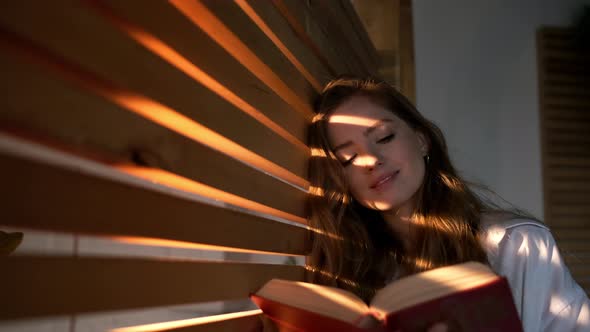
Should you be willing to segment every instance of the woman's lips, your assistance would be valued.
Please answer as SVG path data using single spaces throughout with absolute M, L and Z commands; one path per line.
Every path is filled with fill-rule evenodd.
M 378 190 L 382 189 L 385 185 L 390 184 L 397 176 L 399 172 L 399 170 L 395 172 L 384 178 L 383 178 L 376 183 L 372 186 L 371 185 L 371 189 Z

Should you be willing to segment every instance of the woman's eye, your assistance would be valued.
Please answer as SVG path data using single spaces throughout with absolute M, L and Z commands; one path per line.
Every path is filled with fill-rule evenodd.
M 391 134 L 382 138 L 377 141 L 379 143 L 386 143 L 390 141 L 394 138 L 395 135 L 393 134 Z
M 343 166 L 347 166 L 351 164 L 353 160 L 357 157 L 357 154 L 354 154 L 352 157 L 347 160 L 343 162 L 342 163 Z

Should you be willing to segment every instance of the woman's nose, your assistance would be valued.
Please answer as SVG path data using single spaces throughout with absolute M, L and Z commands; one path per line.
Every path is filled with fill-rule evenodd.
M 359 167 L 365 168 L 368 170 L 372 170 L 376 167 L 382 164 L 382 163 L 381 159 L 377 156 L 373 154 L 364 154 L 366 155 L 359 156 L 355 159 L 355 163 L 354 164 Z

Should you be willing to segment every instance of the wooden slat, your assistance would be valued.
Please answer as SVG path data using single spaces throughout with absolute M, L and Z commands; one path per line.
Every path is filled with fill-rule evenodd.
M 169 129 L 159 126 L 152 122 L 83 89 L 72 82 L 68 82 L 44 72 L 44 67 L 17 62 L 4 54 L 0 54 L 0 70 L 3 74 L 0 85 L 6 96 L 0 103 L 0 122 L 16 124 L 82 147 L 90 147 L 107 152 L 124 160 L 133 160 L 135 155 L 146 154 L 149 158 L 144 161 L 147 166 L 158 167 L 217 188 L 296 215 L 303 216 L 305 195 L 303 191 L 258 171 L 222 153 L 215 151 Z M 35 93 L 35 98 L 30 98 L 31 93 Z
M 590 70 L 584 60 L 567 60 L 551 58 L 545 58 L 546 66 L 548 72 L 565 72 L 570 73 L 577 76 L 584 76 L 590 73 Z
M 573 34 L 574 31 L 571 29 L 559 27 L 548 26 L 544 26 L 539 29 L 539 31 L 543 33 L 542 34 L 544 38 L 550 40 L 555 39 L 559 40 L 572 38 Z
M 298 36 L 310 49 L 326 67 L 331 68 L 331 72 L 337 75 L 354 72 L 355 68 L 351 67 L 351 63 L 346 54 L 337 54 L 333 44 L 326 33 L 312 15 L 306 3 L 295 0 L 271 0 L 277 9 L 289 23 Z
M 540 120 L 541 152 L 543 199 L 545 222 L 551 226 L 554 222 L 550 215 L 550 203 L 553 198 L 553 194 L 550 190 L 549 182 L 547 178 L 550 168 L 547 156 L 547 141 L 549 136 L 545 128 L 547 121 L 546 117 L 544 115 L 548 107 L 546 100 L 544 83 L 546 75 L 545 64 L 543 60 L 543 46 L 544 35 L 542 29 L 538 29 L 535 37 L 537 46 L 536 50 L 538 81 L 540 112 Z
M 553 198 L 560 202 L 559 204 L 564 204 L 562 203 L 570 202 L 573 204 L 585 203 L 590 201 L 590 195 L 585 195 L 583 191 L 574 191 L 556 190 L 552 190 L 552 194 Z
M 202 0 L 203 4 L 219 19 L 244 43 L 276 74 L 280 77 L 291 90 L 302 100 L 310 104 L 321 90 L 317 91 L 305 78 L 289 60 L 252 20 L 247 15 L 234 1 Z M 321 89 L 318 82 L 316 86 L 318 90 Z
M 561 180 L 554 181 L 556 180 L 549 182 L 550 186 L 550 190 L 556 190 L 579 191 L 589 191 L 590 193 L 590 181 L 575 181 L 567 180 L 569 181 Z
M 569 120 L 570 121 L 579 121 L 577 120 L 586 121 L 590 121 L 590 112 L 585 112 L 582 110 L 560 109 L 548 109 L 545 115 L 547 120 L 550 121 L 560 120 L 563 121 Z
M 307 123 L 302 113 L 309 113 L 307 109 L 297 112 L 276 94 L 273 89 L 260 80 L 243 65 L 229 56 L 226 50 L 211 41 L 211 37 L 197 27 L 176 9 L 165 2 L 154 1 L 150 2 L 136 1 L 110 1 L 111 9 L 120 15 L 129 18 L 167 43 L 176 50 L 207 70 L 208 73 L 220 82 L 281 126 L 290 130 L 295 136 L 304 141 L 306 133 Z M 153 20 L 153 13 L 157 13 L 159 20 Z M 136 10 L 139 6 L 143 10 Z
M 586 263 L 581 263 L 583 264 L 568 264 L 568 266 L 572 274 L 577 278 L 586 278 L 590 277 L 590 265 Z
M 75 313 L 128 309 L 133 308 L 200 302 L 228 300 L 242 298 L 261 287 L 265 282 L 273 278 L 293 280 L 303 280 L 304 267 L 274 265 L 202 262 L 158 261 L 136 259 L 47 257 L 16 257 L 0 257 L 1 270 L 11 272 L 0 274 L 0 283 L 11 286 L 3 289 L 3 298 L 11 301 L 0 301 L 0 319 L 12 319 L 26 317 L 54 315 L 69 315 Z
M 563 253 L 563 258 L 566 263 L 568 267 L 572 268 L 581 269 L 579 268 L 590 266 L 590 256 L 585 256 L 582 254 Z
M 554 131 L 560 132 L 579 133 L 585 134 L 584 133 L 590 130 L 590 123 L 581 121 L 573 122 L 575 121 L 548 121 L 545 126 L 545 130 L 547 130 L 549 135 L 553 134 Z
M 590 86 L 586 84 L 586 85 L 579 84 L 573 85 L 551 85 L 547 84 L 545 90 L 547 96 L 566 96 L 573 97 L 581 99 L 586 99 L 590 98 Z
M 576 252 L 590 253 L 590 242 L 586 240 L 582 240 L 576 241 L 571 240 L 567 241 L 560 241 L 559 244 L 561 250 L 565 251 L 574 252 L 578 253 Z
M 571 61 L 582 62 L 587 61 L 587 60 L 584 54 L 580 52 L 570 52 L 557 49 L 552 49 L 554 50 L 545 50 L 543 53 L 544 58 L 547 59 L 554 59 L 567 61 Z
M 192 319 L 135 326 L 131 326 L 126 328 L 119 328 L 109 331 L 113 332 L 202 332 L 214 331 L 219 332 L 233 332 L 238 331 L 253 332 L 258 331 L 262 327 L 261 314 L 261 310 L 253 310 L 248 312 L 232 313 Z
M 569 127 L 571 128 L 546 128 L 547 133 L 549 137 L 562 136 L 563 134 L 567 134 L 567 136 L 572 137 L 576 137 L 576 141 L 587 141 L 590 137 L 590 135 L 587 135 L 587 129 L 579 127 L 575 128 Z
M 109 79 L 114 85 L 130 88 L 134 91 L 164 103 L 180 113 L 223 135 L 247 148 L 301 176 L 305 175 L 306 159 L 309 152 L 301 140 L 303 138 L 281 136 L 210 90 L 176 69 L 169 64 L 146 49 L 137 46 L 135 42 L 87 8 L 75 4 L 64 6 L 56 6 L 50 3 L 30 2 L 32 8 L 22 5 L 12 5 L 2 11 L 0 18 L 4 24 L 58 54 Z M 43 14 L 38 17 L 30 14 L 33 10 Z M 104 52 L 105 49 L 117 49 L 117 52 Z M 224 62 L 231 59 L 227 57 L 216 60 Z M 101 38 L 87 38 L 99 34 Z M 71 21 L 70 17 L 79 17 Z
M 338 0 L 339 4 L 342 8 L 349 20 L 350 24 L 345 24 L 351 27 L 353 31 L 349 30 L 357 36 L 359 45 L 359 51 L 367 57 L 368 68 L 372 68 L 376 70 L 380 63 L 379 55 L 366 29 L 366 27 L 362 21 L 352 1 L 344 0 Z
M 564 240 L 568 240 L 573 239 L 573 240 L 586 238 L 590 236 L 590 229 L 583 228 L 565 227 L 560 227 L 557 225 L 551 227 L 552 233 L 558 238 Z
M 73 165 L 68 169 L 34 160 L 23 159 L 0 151 L 0 191 L 4 207 L 0 213 L 1 224 L 17 227 L 107 236 L 124 236 L 154 238 L 269 252 L 282 252 L 292 254 L 305 254 L 304 241 L 307 231 L 303 228 L 279 223 L 250 214 L 227 209 L 191 198 L 190 193 L 183 196 L 166 194 L 164 188 L 159 191 L 149 189 L 149 184 L 140 187 L 142 180 L 120 174 L 97 163 L 87 164 L 82 172 L 82 165 Z M 116 180 L 122 177 L 126 181 Z M 106 179 L 105 174 L 112 177 Z
M 559 107 L 564 106 L 570 106 L 579 107 L 583 109 L 585 108 L 586 109 L 590 108 L 590 99 L 584 99 L 586 100 L 581 99 L 562 97 L 546 97 L 544 103 L 550 105 Z
M 542 82 L 549 85 L 570 84 L 590 84 L 590 77 L 570 75 L 562 73 L 556 72 L 551 73 L 547 72 L 549 73 L 545 73 L 544 78 Z
M 290 89 L 285 84 L 282 79 L 278 76 L 250 50 L 250 48 L 241 41 L 228 29 L 226 25 L 204 6 L 202 2 L 198 0 L 194 0 L 189 2 L 183 1 L 173 0 L 169 2 L 194 24 L 204 31 L 211 38 L 235 58 L 252 73 L 258 78 L 265 83 L 268 88 L 276 93 L 292 107 L 303 115 L 307 120 L 311 120 L 313 113 L 309 104 L 300 98 Z M 138 6 L 143 6 L 144 1 L 137 1 L 131 11 L 136 13 Z M 118 6 L 122 2 L 116 1 L 111 1 L 112 4 Z
M 412 2 L 408 0 L 401 0 L 400 4 L 400 81 L 401 91 L 412 101 L 416 104 L 415 62 L 414 57 L 414 42 L 413 25 Z
M 590 167 L 590 159 L 586 158 L 566 157 L 556 157 L 548 156 L 548 160 L 547 161 L 550 167 L 551 166 L 564 166 L 585 167 Z
M 555 225 L 561 227 L 585 227 L 590 226 L 590 218 L 585 216 L 564 216 L 553 214 L 547 216 L 548 222 L 551 226 Z
M 585 70 L 578 66 L 565 66 L 561 64 L 546 65 L 546 72 L 550 75 L 556 74 L 558 73 L 568 75 L 572 77 L 577 80 L 584 80 L 589 74 L 588 70 Z
M 574 132 L 566 130 L 560 130 L 553 129 L 551 132 L 547 134 L 547 138 L 553 141 L 568 142 L 576 143 L 578 142 L 585 143 L 590 142 L 590 136 L 583 132 Z
M 379 55 L 379 74 L 382 78 L 390 83 L 401 87 L 400 72 L 400 37 L 400 17 L 401 13 L 399 1 L 362 0 L 360 1 L 352 1 L 356 11 L 363 21 L 367 31 L 370 36 Z
M 330 68 L 326 67 L 298 37 L 289 24 L 277 9 L 269 3 L 255 0 L 240 0 L 236 2 L 253 20 L 257 17 L 271 30 L 273 36 L 269 36 L 285 56 L 299 69 L 299 64 L 304 68 L 299 70 L 307 78 L 306 70 L 311 77 L 308 80 L 313 87 L 317 85 L 316 90 L 318 93 L 322 91 L 324 85 L 331 79 L 334 74 L 330 72 Z M 251 8 L 253 13 L 247 10 L 247 6 Z M 265 30 L 263 26 L 259 28 Z M 274 40 L 276 36 L 278 41 Z M 292 61 L 291 57 L 295 58 Z
M 377 53 L 374 46 L 370 41 L 363 26 L 350 2 L 346 0 L 324 0 L 308 6 L 315 18 L 324 28 L 329 34 L 329 39 L 336 45 L 340 46 L 340 51 L 350 53 L 351 57 L 358 65 L 360 72 L 357 74 L 373 75 L 377 72 L 379 61 Z
M 576 45 L 575 44 L 571 38 L 565 38 L 562 40 L 557 38 L 554 38 L 550 39 L 545 39 L 543 42 L 543 47 L 548 50 L 552 50 L 569 51 L 576 49 Z
M 553 156 L 570 157 L 586 157 L 590 156 L 590 147 L 582 145 L 562 145 L 552 144 L 548 146 L 547 152 Z
M 586 279 L 588 280 L 578 281 L 578 283 L 586 292 L 590 297 L 590 280 Z
M 211 331 L 222 332 L 249 331 L 257 331 L 257 328 L 260 326 L 261 314 L 258 315 L 225 320 L 201 325 L 186 327 L 162 330 L 160 331 L 175 332 L 207 332 Z
M 350 73 L 361 76 L 367 75 L 368 72 L 363 62 L 362 58 L 356 50 L 350 36 L 345 36 L 343 31 L 340 26 L 339 22 L 340 18 L 335 17 L 327 8 L 324 3 L 318 2 L 317 3 L 309 2 L 305 7 L 309 18 L 317 22 L 320 28 L 326 36 L 328 41 L 330 42 L 334 50 L 337 55 L 346 59 L 348 66 L 351 71 Z M 295 3 L 300 1 L 286 0 L 285 3 L 293 2 L 293 5 L 300 6 L 302 5 Z
M 590 180 L 590 172 L 585 169 L 581 168 L 579 169 L 549 169 L 548 175 L 550 178 L 563 179 L 573 178 L 578 179 L 583 179 Z M 590 197 L 588 199 L 590 202 Z

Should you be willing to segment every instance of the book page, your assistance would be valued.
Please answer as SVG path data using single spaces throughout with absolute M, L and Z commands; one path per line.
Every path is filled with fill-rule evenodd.
M 429 300 L 482 285 L 498 279 L 498 276 L 492 272 L 490 268 L 483 264 L 474 262 L 469 262 L 431 270 L 406 277 L 393 282 L 379 291 L 373 299 L 371 308 L 381 316 L 383 316 L 390 312 L 394 312 Z
M 258 296 L 313 312 L 347 322 L 352 323 L 368 312 L 368 306 L 360 299 L 353 294 L 344 290 L 333 287 L 323 286 L 309 283 L 289 281 L 278 279 L 273 279 L 256 293 Z

